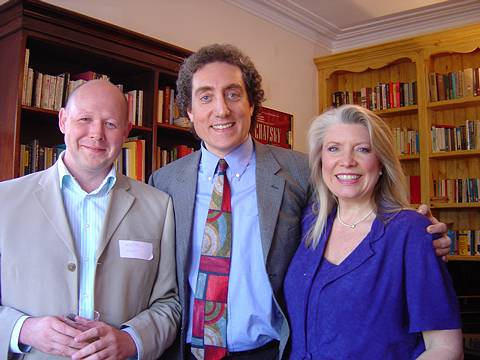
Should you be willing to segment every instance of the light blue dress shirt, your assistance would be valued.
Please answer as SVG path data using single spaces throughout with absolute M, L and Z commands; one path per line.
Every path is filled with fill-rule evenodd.
M 60 157 L 58 166 L 61 190 L 63 197 L 63 201 L 67 216 L 75 243 L 79 259 L 79 276 L 80 280 L 79 293 L 79 305 L 78 314 L 83 317 L 90 319 L 94 319 L 94 287 L 96 264 L 96 253 L 100 240 L 101 233 L 106 213 L 110 198 L 111 191 L 116 181 L 115 167 L 113 167 L 98 188 L 89 193 L 85 192 L 68 170 L 63 162 L 63 157 Z
M 227 346 L 230 351 L 244 351 L 259 347 L 274 339 L 280 339 L 280 315 L 274 303 L 272 290 L 265 267 L 261 242 L 259 218 L 257 202 L 255 173 L 256 163 L 253 141 L 250 136 L 247 141 L 226 156 L 225 159 L 228 164 L 227 177 L 230 184 L 232 196 L 231 200 L 232 208 L 232 249 L 228 296 Z M 189 272 L 189 282 L 191 289 L 189 325 L 187 337 L 187 342 L 191 342 L 193 302 L 196 285 L 204 229 L 212 191 L 216 176 L 215 171 L 219 158 L 206 150 L 202 143 L 201 158 L 198 174 L 193 229 L 192 263 Z
M 63 161 L 63 152 L 58 160 L 59 183 L 62 194 L 64 206 L 75 243 L 79 260 L 78 268 L 80 284 L 79 288 L 78 315 L 90 319 L 101 319 L 101 314 L 95 314 L 94 294 L 97 253 L 96 253 L 99 243 L 106 212 L 111 198 L 111 193 L 116 181 L 116 172 L 113 166 L 98 188 L 89 193 L 85 192 L 68 170 Z M 21 327 L 28 316 L 24 316 L 17 321 L 12 334 L 10 350 L 17 353 L 30 350 L 30 348 L 21 348 L 17 345 Z M 135 331 L 131 327 L 123 329 L 131 335 L 137 347 L 137 354 L 141 354 L 141 342 Z

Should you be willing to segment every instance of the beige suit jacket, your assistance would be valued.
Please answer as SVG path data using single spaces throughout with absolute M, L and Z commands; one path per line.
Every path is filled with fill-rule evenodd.
M 145 184 L 134 181 L 122 175 L 117 175 L 117 180 L 112 192 L 98 250 L 95 280 L 95 309 L 101 313 L 101 320 L 116 327 L 130 326 L 140 335 L 143 351 L 142 359 L 156 359 L 175 340 L 180 314 L 175 273 L 174 220 L 172 201 L 168 195 Z M 57 164 L 47 170 L 0 184 L 0 359 L 7 359 L 10 339 L 15 322 L 24 314 L 33 316 L 62 315 L 69 313 L 77 313 L 79 283 L 78 270 L 79 260 L 64 207 L 60 189 Z M 126 240 L 146 242 L 153 244 L 153 260 L 119 257 L 119 240 Z M 24 359 L 49 359 L 55 358 L 33 349 Z

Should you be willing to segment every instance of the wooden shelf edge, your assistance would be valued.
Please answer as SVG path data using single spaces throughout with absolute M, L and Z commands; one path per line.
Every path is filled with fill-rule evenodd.
M 435 152 L 431 152 L 429 155 L 430 158 L 449 158 L 462 157 L 479 156 L 480 154 L 480 150 L 456 150 L 458 151 L 453 151 Z
M 407 106 L 395 108 L 386 109 L 382 110 L 375 110 L 374 113 L 380 116 L 391 116 L 399 114 L 415 113 L 419 110 L 417 105 L 413 105 L 411 106 Z
M 463 98 L 446 100 L 433 102 L 428 102 L 427 104 L 427 108 L 432 110 L 443 109 L 454 108 L 459 106 L 463 106 L 471 104 L 476 104 L 480 103 L 480 96 L 473 96 L 471 97 L 465 97 Z
M 480 202 L 476 203 L 439 203 L 431 202 L 430 207 L 433 208 L 441 209 L 441 208 L 446 209 L 453 208 L 451 209 L 460 208 L 480 208 Z
M 59 112 L 55 110 L 48 109 L 36 107 L 29 106 L 23 105 L 22 104 L 21 109 L 26 111 L 52 115 L 57 116 Z
M 153 128 L 145 126 L 141 126 L 133 125 L 132 128 L 132 130 L 143 131 L 147 132 L 151 132 Z
M 178 126 L 174 125 L 159 123 L 157 123 L 157 128 L 161 128 L 166 129 L 180 131 L 184 132 L 191 133 L 191 128 L 183 127 Z
M 412 155 L 398 155 L 399 160 L 402 161 L 414 160 L 418 160 L 420 159 L 420 155 L 418 154 L 414 154 Z
M 447 255 L 448 262 L 449 261 L 480 261 L 480 256 L 478 255 Z

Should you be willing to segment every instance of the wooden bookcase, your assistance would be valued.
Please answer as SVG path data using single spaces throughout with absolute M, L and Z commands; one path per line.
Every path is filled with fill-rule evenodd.
M 454 230 L 480 230 L 480 202 L 460 202 L 435 196 L 434 179 L 480 178 L 480 145 L 477 141 L 476 149 L 433 152 L 431 131 L 433 125 L 447 125 L 458 127 L 465 124 L 466 120 L 480 120 L 480 93 L 476 96 L 464 96 L 460 98 L 431 102 L 430 73 L 446 74 L 480 67 L 480 25 L 472 25 L 466 27 L 455 29 L 335 54 L 314 59 L 318 72 L 319 100 L 320 113 L 332 105 L 335 92 L 346 92 L 359 90 L 363 87 L 375 88 L 378 83 L 399 82 L 416 82 L 416 104 L 382 110 L 374 110 L 393 128 L 408 128 L 418 131 L 419 139 L 419 154 L 403 155 L 399 157 L 406 174 L 420 176 L 421 203 L 429 204 L 437 218 L 446 223 Z M 480 256 L 469 256 L 451 255 L 449 267 L 459 296 L 468 302 L 476 301 L 477 312 L 469 316 L 468 321 L 475 323 L 473 331 L 480 332 L 480 288 L 478 278 L 473 272 L 479 273 Z M 467 332 L 473 328 L 466 328 Z
M 440 32 L 317 58 L 314 60 L 318 70 L 319 98 L 319 110 L 322 111 L 332 105 L 332 94 L 338 91 L 344 92 L 358 90 L 365 87 L 374 88 L 378 83 L 399 82 L 407 83 L 416 82 L 416 104 L 375 111 L 394 128 L 408 128 L 418 131 L 419 145 L 419 153 L 399 156 L 406 175 L 420 176 L 420 184 L 421 202 L 429 204 L 438 218 L 447 223 L 455 230 L 480 229 L 480 202 L 458 202 L 435 196 L 434 180 L 451 179 L 480 178 L 480 144 L 475 145 L 477 149 L 434 152 L 432 146 L 431 127 L 438 125 L 462 126 L 468 120 L 480 120 L 480 93 L 476 96 L 465 96 L 450 100 L 430 101 L 429 74 L 433 73 L 446 74 L 470 68 L 480 68 L 480 25 L 473 25 L 466 27 Z M 461 256 L 450 256 L 451 260 L 480 260 L 480 256 L 465 257 Z
M 158 90 L 166 86 L 174 87 L 177 73 L 182 60 L 192 52 L 133 32 L 110 24 L 35 0 L 14 0 L 0 5 L 0 78 L 3 82 L 0 91 L 0 180 L 18 177 L 21 158 L 20 145 L 37 138 L 41 146 L 50 146 L 63 143 L 63 137 L 58 128 L 57 111 L 22 105 L 22 89 L 24 81 L 24 68 L 26 49 L 30 49 L 29 66 L 40 72 L 55 75 L 67 72 L 71 74 L 90 71 L 108 75 L 113 84 L 123 84 L 125 91 L 136 89 L 143 90 L 143 126 L 135 126 L 129 136 L 145 139 L 145 176 L 146 180 L 155 167 L 157 154 L 156 147 L 161 146 L 171 147 L 181 143 L 196 148 L 199 143 L 188 130 L 174 126 L 158 124 Z

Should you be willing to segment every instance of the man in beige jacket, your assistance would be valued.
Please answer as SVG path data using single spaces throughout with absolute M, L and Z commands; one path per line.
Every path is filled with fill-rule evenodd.
M 94 80 L 83 85 L 70 96 L 67 106 L 59 113 L 59 128 L 65 136 L 66 150 L 54 166 L 44 171 L 0 183 L 0 344 L 0 358 L 49 359 L 59 355 L 72 358 L 121 359 L 136 357 L 142 359 L 157 359 L 174 340 L 180 316 L 175 275 L 174 219 L 171 199 L 165 193 L 116 173 L 113 164 L 131 127 L 127 119 L 127 106 L 124 96 L 118 88 L 105 80 Z

